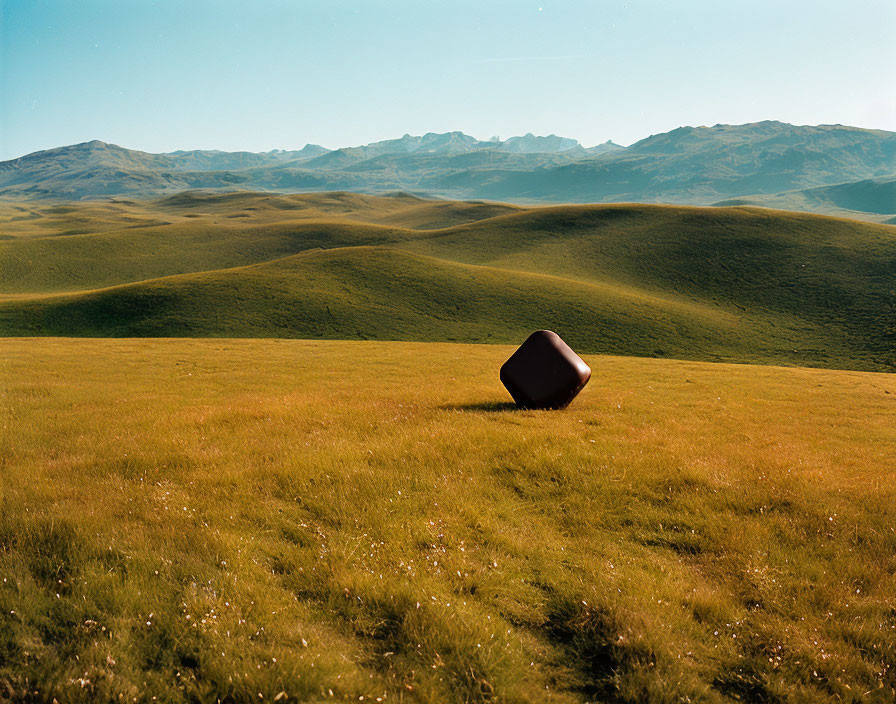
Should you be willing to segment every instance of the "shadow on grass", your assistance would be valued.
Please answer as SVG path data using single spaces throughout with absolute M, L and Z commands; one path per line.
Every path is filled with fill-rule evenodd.
M 492 401 L 490 402 L 485 402 L 462 404 L 455 404 L 444 406 L 443 409 L 467 412 L 477 412 L 498 413 L 519 410 L 515 403 L 511 402 L 502 402 Z

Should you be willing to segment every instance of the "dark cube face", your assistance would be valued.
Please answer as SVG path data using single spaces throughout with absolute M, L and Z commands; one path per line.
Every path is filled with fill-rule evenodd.
M 557 335 L 550 331 L 542 330 L 532 334 L 525 341 L 501 367 L 500 379 L 519 407 L 534 409 L 549 408 L 558 409 L 567 406 L 587 383 L 591 375 L 591 370 L 579 356 Z

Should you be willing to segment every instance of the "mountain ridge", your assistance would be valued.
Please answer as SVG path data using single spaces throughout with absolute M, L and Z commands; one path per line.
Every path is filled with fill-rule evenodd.
M 296 150 L 275 150 L 260 153 L 211 150 L 185 150 L 156 154 L 129 149 L 97 140 L 29 154 L 0 163 L 0 199 L 86 199 L 119 196 L 150 198 L 192 189 L 273 191 L 285 193 L 340 190 L 371 193 L 407 191 L 449 199 L 479 199 L 523 203 L 596 202 L 659 202 L 705 205 L 742 197 L 762 196 L 855 182 L 858 190 L 873 187 L 870 181 L 896 177 L 896 133 L 841 125 L 796 126 L 772 120 L 741 125 L 686 126 L 650 136 L 624 147 L 608 142 L 588 148 L 566 137 L 527 135 L 483 141 L 459 131 L 419 135 L 330 150 L 315 144 Z M 823 212 L 848 214 L 848 210 L 819 204 Z M 880 204 L 868 217 L 896 212 Z M 807 197 L 800 207 L 813 209 L 815 200 Z M 869 200 L 859 194 L 851 199 L 859 203 Z

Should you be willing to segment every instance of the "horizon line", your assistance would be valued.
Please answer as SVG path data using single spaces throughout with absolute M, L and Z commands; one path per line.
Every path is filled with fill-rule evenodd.
M 130 151 L 136 151 L 154 155 L 165 155 L 180 152 L 202 151 L 207 152 L 265 154 L 280 151 L 299 151 L 309 146 L 317 146 L 331 152 L 343 149 L 356 149 L 387 141 L 394 141 L 409 137 L 422 137 L 428 134 L 443 135 L 456 133 L 471 137 L 482 143 L 494 142 L 494 137 L 484 139 L 460 130 L 450 130 L 445 132 L 425 132 L 421 134 L 413 134 L 406 132 L 400 137 L 388 137 L 361 144 L 339 146 L 331 148 L 317 143 L 307 142 L 301 146 L 292 148 L 275 147 L 265 150 L 254 151 L 250 149 L 223 149 L 216 147 L 206 147 L 178 148 L 165 151 L 150 151 L 143 149 L 123 146 L 114 142 L 96 138 L 38 149 L 4 159 L 0 159 L 0 163 L 13 161 L 44 152 L 98 142 Z M 520 135 L 512 135 L 504 139 L 499 139 L 498 143 L 505 143 L 511 139 L 529 136 L 545 138 L 553 136 L 565 139 L 574 139 L 580 147 L 587 149 L 611 143 L 623 148 L 628 148 L 647 138 L 686 128 L 699 129 L 710 129 L 718 127 L 742 127 L 767 123 L 776 123 L 793 127 L 839 127 L 896 134 L 896 131 L 881 128 L 835 123 L 797 124 L 774 119 L 766 119 L 742 123 L 717 123 L 713 125 L 679 125 L 663 132 L 656 132 L 636 140 L 626 145 L 615 142 L 612 138 L 586 147 L 579 139 L 553 133 L 541 135 L 530 132 Z

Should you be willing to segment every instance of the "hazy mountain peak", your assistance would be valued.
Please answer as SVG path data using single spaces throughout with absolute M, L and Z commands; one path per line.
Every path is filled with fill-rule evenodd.
M 120 166 L 127 162 L 132 161 L 141 165 L 158 157 L 163 159 L 163 155 L 155 155 L 137 150 L 133 150 L 99 140 L 89 141 L 35 152 L 4 163 L 42 161 L 55 161 L 60 163 L 88 165 L 92 163 L 107 163 L 113 161 Z
M 592 202 L 635 201 L 707 204 L 726 199 L 888 177 L 896 175 L 896 133 L 837 125 L 797 126 L 770 120 L 742 125 L 682 126 L 623 148 L 611 141 L 585 149 L 575 140 L 551 134 L 542 137 L 531 132 L 502 141 L 483 141 L 459 131 L 413 135 L 330 151 L 318 145 L 262 153 L 197 150 L 154 155 L 95 140 L 35 153 L 0 163 L 0 198 L 92 198 L 116 195 L 148 196 L 199 188 L 219 190 L 254 189 L 285 192 L 335 190 L 375 193 L 404 190 L 441 196 L 551 202 Z M 872 187 L 863 182 L 853 190 L 867 192 Z M 849 190 L 850 203 L 865 202 Z M 801 200 L 817 202 L 815 193 Z M 838 191 L 829 197 L 846 198 Z
M 588 154 L 594 156 L 601 154 L 615 152 L 626 148 L 608 139 L 606 142 L 584 149 Z
M 97 139 L 73 145 L 70 147 L 63 147 L 63 149 L 70 149 L 74 151 L 91 152 L 101 152 L 105 151 L 120 152 L 127 152 L 138 151 L 128 149 L 115 144 L 109 143 Z
M 330 150 L 318 144 L 306 143 L 301 149 L 291 155 L 301 158 L 319 156 L 330 152 Z
M 512 137 L 500 144 L 499 150 L 514 153 L 553 153 L 566 151 L 580 146 L 577 140 L 569 138 L 560 137 L 554 134 L 546 136 L 537 136 L 530 132 L 522 136 Z

